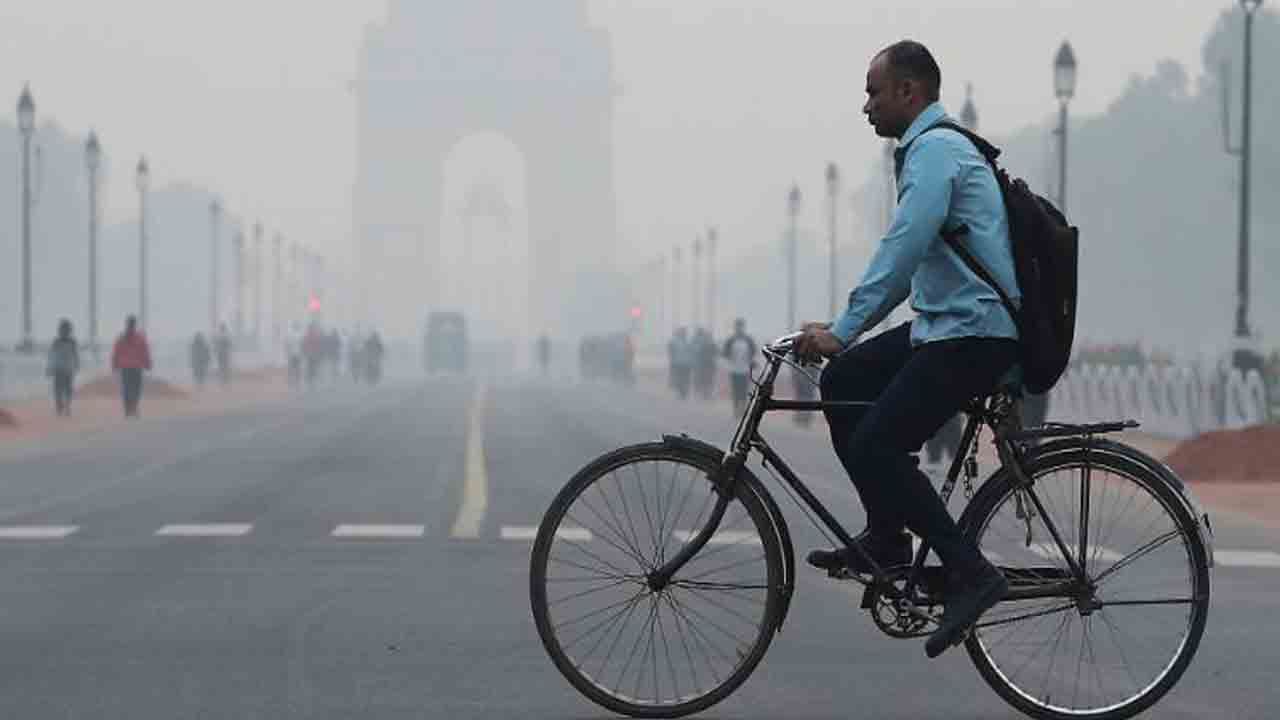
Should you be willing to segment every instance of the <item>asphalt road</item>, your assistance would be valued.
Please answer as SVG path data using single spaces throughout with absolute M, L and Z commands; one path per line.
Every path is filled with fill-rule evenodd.
M 574 470 L 606 450 L 680 430 L 723 445 L 733 428 L 725 414 L 607 385 L 444 378 L 390 383 L 376 389 L 336 387 L 234 414 L 173 420 L 145 419 L 123 430 L 0 449 L 0 718 L 608 718 L 569 686 L 547 659 L 531 622 L 527 589 L 530 541 L 524 537 Z M 1021 718 L 987 687 L 961 650 L 929 662 L 919 640 L 892 640 L 877 632 L 848 587 L 803 566 L 790 617 L 761 665 L 737 693 L 702 716 L 717 718 Z M 1199 653 L 1182 681 L 1148 717 L 1270 719 L 1280 714 L 1280 629 L 1273 620 L 1280 596 L 1280 567 L 1271 566 L 1280 535 L 1225 517 L 1216 523 L 1218 549 L 1258 551 L 1214 570 L 1210 620 Z M 851 530 L 862 527 L 858 506 L 821 433 L 795 430 L 782 418 L 769 424 L 775 445 Z M 779 492 L 800 554 L 822 542 L 799 511 Z

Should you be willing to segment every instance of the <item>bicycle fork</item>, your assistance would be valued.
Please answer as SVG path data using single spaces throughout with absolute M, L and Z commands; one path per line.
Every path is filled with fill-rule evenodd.
M 746 452 L 736 451 L 726 456 L 710 479 L 718 496 L 707 521 L 677 554 L 660 567 L 650 572 L 645 579 L 651 591 L 657 592 L 667 588 L 675 574 L 707 544 L 718 529 L 736 489 L 738 473 L 745 464 Z

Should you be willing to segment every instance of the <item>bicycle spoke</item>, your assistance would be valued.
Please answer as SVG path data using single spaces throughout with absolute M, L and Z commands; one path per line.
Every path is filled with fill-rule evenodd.
M 1031 502 L 1017 503 L 1020 491 L 1010 488 L 991 500 L 977 530 L 979 548 L 1002 568 L 1015 590 L 1064 585 L 1064 597 L 1003 601 L 973 628 L 980 661 L 998 672 L 987 677 L 993 684 L 1011 689 L 1039 710 L 1086 717 L 1106 713 L 1168 688 L 1157 681 L 1182 668 L 1174 665 L 1207 606 L 1207 589 L 1198 586 L 1193 542 L 1175 503 L 1154 474 L 1143 475 L 1141 465 L 1101 454 L 1089 462 L 1067 461 L 1035 476 L 1032 485 L 1040 502 L 1031 518 L 1025 514 Z M 1067 557 L 1082 567 L 1091 579 L 1092 594 L 1078 599 L 1075 592 L 1091 592 L 1064 575 Z M 1047 530 L 1056 526 L 1069 557 Z
M 544 542 L 535 544 L 534 570 L 542 585 L 533 595 L 539 632 L 561 671 L 591 697 L 610 709 L 642 714 L 672 708 L 705 707 L 709 697 L 743 681 L 769 641 L 780 556 L 775 536 L 765 533 L 767 517 L 756 496 L 722 498 L 708 480 L 709 468 L 698 455 L 664 457 L 668 450 L 637 448 L 637 457 L 603 467 L 571 494 L 562 494 L 539 532 Z M 687 546 L 688 538 L 705 528 L 721 500 L 728 504 L 706 546 L 694 553 L 661 590 L 650 587 L 651 573 Z M 582 528 L 583 538 L 552 535 L 546 526 Z
M 602 630 L 600 638 L 608 637 L 609 630 L 618 620 L 621 616 L 628 613 L 644 596 L 645 592 L 637 592 L 624 606 L 613 614 L 593 626 L 570 642 L 562 645 L 566 653 L 575 645 L 593 634 L 598 630 Z M 590 657 L 590 651 L 584 658 Z M 595 646 L 593 645 L 592 652 Z
M 618 529 L 618 534 L 623 537 L 624 543 L 629 547 L 641 566 L 650 569 L 644 561 L 642 553 L 634 536 L 634 528 L 632 528 L 632 535 L 628 536 L 624 531 L 622 522 L 618 517 L 613 507 L 612 503 L 604 492 L 605 484 L 602 477 L 601 481 L 595 484 L 597 492 L 604 500 L 606 506 Z
M 1113 574 L 1163 545 L 1173 538 L 1180 536 L 1180 532 L 1175 529 L 1150 541 L 1117 562 L 1094 578 L 1094 583 L 1100 583 Z
M 738 619 L 750 626 L 758 626 L 759 621 L 743 614 L 741 612 L 709 598 L 707 593 L 692 587 L 685 587 L 690 593 L 705 602 L 723 610 L 733 617 Z
M 614 588 L 626 583 L 633 582 L 629 580 L 619 580 L 604 586 L 577 592 L 572 594 L 555 600 L 548 603 L 549 607 L 553 607 L 559 604 Z

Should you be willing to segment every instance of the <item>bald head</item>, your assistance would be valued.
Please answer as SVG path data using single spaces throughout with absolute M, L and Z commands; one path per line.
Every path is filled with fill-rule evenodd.
M 911 81 L 918 84 L 921 95 L 930 103 L 938 101 L 940 96 L 941 74 L 938 64 L 928 49 L 921 43 L 910 40 L 902 40 L 882 50 L 873 60 L 884 60 L 893 79 L 898 82 Z
M 885 48 L 872 59 L 867 75 L 867 100 L 863 110 L 879 136 L 899 139 L 924 109 L 939 99 L 941 78 L 938 66 L 931 54 L 922 44 L 907 39 Z

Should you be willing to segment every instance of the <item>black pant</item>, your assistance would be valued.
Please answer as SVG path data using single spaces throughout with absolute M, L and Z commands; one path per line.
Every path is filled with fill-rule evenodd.
M 125 416 L 138 416 L 138 406 L 142 390 L 143 376 L 143 370 L 139 368 L 123 368 L 121 373 L 122 388 Z
M 57 415 L 69 415 L 73 391 L 73 376 L 70 372 L 56 371 L 53 376 L 53 388 L 55 403 L 55 410 Z
M 968 338 L 928 343 L 912 348 L 909 323 L 854 346 L 831 361 L 823 372 L 821 384 L 823 400 L 874 401 L 871 407 L 826 411 L 836 453 L 853 481 L 865 508 L 871 533 L 888 537 L 908 528 L 927 542 L 954 573 L 969 570 L 980 560 L 975 547 L 965 541 L 927 476 L 919 470 L 917 454 L 924 443 L 972 399 L 992 391 L 999 378 L 1016 362 L 1016 341 L 999 339 Z
M 749 375 L 736 373 L 730 373 L 730 380 L 734 414 L 741 415 L 745 408 L 748 395 L 748 391 Z

